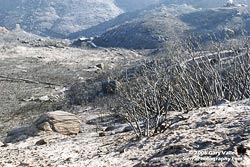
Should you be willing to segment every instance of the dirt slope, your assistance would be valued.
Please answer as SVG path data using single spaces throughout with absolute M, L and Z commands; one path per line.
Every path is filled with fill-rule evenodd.
M 19 143 L 11 144 L 6 147 L 0 147 L 0 166 L 15 166 L 19 165 L 30 166 L 79 167 L 83 166 L 90 167 L 101 167 L 108 166 L 112 167 L 119 166 L 169 166 L 197 166 L 201 167 L 212 166 L 228 166 L 247 167 L 250 163 L 250 143 L 249 136 L 250 132 L 249 125 L 250 119 L 249 115 L 250 105 L 249 100 L 239 102 L 227 103 L 219 106 L 215 106 L 192 111 L 188 113 L 171 113 L 168 118 L 176 119 L 181 117 L 185 118 L 174 124 L 164 133 L 157 136 L 136 141 L 131 140 L 134 136 L 129 132 L 99 137 L 95 125 L 90 125 L 85 123 L 98 117 L 100 110 L 88 107 L 80 108 L 74 112 L 82 119 L 82 123 L 83 132 L 76 136 L 67 137 L 56 134 L 49 134 L 42 136 L 28 139 Z M 48 141 L 47 145 L 38 146 L 34 144 L 42 138 Z M 242 143 L 247 152 L 242 153 L 239 148 Z
M 105 48 L 96 49 L 84 48 L 86 49 L 73 48 L 61 45 L 53 45 L 58 42 L 52 40 L 44 41 L 44 38 L 28 38 L 27 40 L 24 38 L 20 38 L 12 34 L 9 38 L 5 37 L 1 43 L 1 37 L 0 40 L 0 102 L 0 137 L 9 128 L 25 124 L 33 120 L 33 118 L 44 112 L 62 108 L 63 106 L 67 106 L 67 102 L 61 100 L 56 96 L 64 96 L 64 91 L 70 86 L 76 82 L 84 82 L 88 79 L 97 77 L 102 71 L 97 71 L 96 65 L 102 63 L 105 65 L 105 70 L 108 71 L 120 63 L 124 64 L 130 60 L 139 59 L 143 56 L 140 54 L 134 51 L 122 49 L 103 49 Z M 45 102 L 38 99 L 46 95 L 50 96 L 52 99 L 46 102 Z

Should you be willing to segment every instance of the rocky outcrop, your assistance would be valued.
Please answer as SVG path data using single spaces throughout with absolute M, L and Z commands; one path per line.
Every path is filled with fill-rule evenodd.
M 74 135 L 79 133 L 80 131 L 80 126 L 81 122 L 80 121 L 74 114 L 62 111 L 56 111 L 52 112 L 49 112 L 42 115 L 30 126 L 26 127 L 17 128 L 7 132 L 7 137 L 4 142 L 17 142 L 26 139 L 31 136 L 35 136 L 38 135 L 43 132 L 47 133 L 48 132 L 56 132 L 65 135 Z

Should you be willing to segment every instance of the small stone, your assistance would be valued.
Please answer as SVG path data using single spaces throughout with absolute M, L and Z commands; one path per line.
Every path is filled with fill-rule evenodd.
M 121 148 L 119 152 L 121 153 L 124 153 L 128 151 L 128 149 L 127 148 L 123 148 L 122 149 Z
M 0 147 L 3 147 L 5 144 L 1 142 L 0 143 Z
M 245 155 L 247 151 L 247 148 L 242 144 L 238 146 L 237 147 L 237 154 L 240 155 Z
M 41 101 L 47 102 L 50 101 L 50 98 L 46 95 L 47 96 L 43 96 L 38 99 Z
M 104 70 L 104 64 L 102 63 L 98 64 L 95 66 L 102 70 Z
M 4 143 L 4 145 L 0 147 L 8 147 L 12 145 L 13 144 L 9 143 Z
M 43 122 L 45 123 L 42 123 L 39 125 L 38 126 L 39 129 L 45 131 L 53 131 L 51 128 L 50 124 L 47 122 Z
M 37 141 L 35 145 L 45 145 L 49 144 L 49 141 L 44 139 L 39 139 L 41 140 Z
M 65 161 L 70 162 L 72 162 L 73 161 L 71 157 L 67 157 L 69 158 L 65 159 Z
M 229 103 L 229 101 L 225 99 L 217 99 L 219 100 L 215 100 L 213 103 L 213 105 L 218 106 L 224 104 Z
M 22 162 L 17 166 L 24 166 L 29 167 L 31 165 L 28 163 Z
M 99 134 L 99 138 L 100 137 L 106 136 L 105 132 L 100 132 Z

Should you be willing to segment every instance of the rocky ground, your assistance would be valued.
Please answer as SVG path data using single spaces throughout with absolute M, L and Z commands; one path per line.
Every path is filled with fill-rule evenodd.
M 170 112 L 167 118 L 170 126 L 164 133 L 137 141 L 133 132 L 126 132 L 117 127 L 126 126 L 116 122 L 104 109 L 82 104 L 78 106 L 74 105 L 67 107 L 68 101 L 65 101 L 65 92 L 75 83 L 83 83 L 92 78 L 96 78 L 107 71 L 118 66 L 125 66 L 130 62 L 145 57 L 145 52 L 124 49 L 86 48 L 73 48 L 66 46 L 49 45 L 33 46 L 33 39 L 27 43 L 22 43 L 19 38 L 15 44 L 0 40 L 0 160 L 0 166 L 7 167 L 18 166 L 33 167 L 52 166 L 56 167 L 109 166 L 174 166 L 225 166 L 229 167 L 250 166 L 250 114 L 250 104 L 249 99 L 232 103 L 226 102 L 220 105 L 194 110 L 187 113 L 179 112 Z M 72 111 L 81 121 L 81 132 L 77 135 L 67 136 L 52 132 L 40 134 L 40 136 L 29 137 L 17 142 L 4 143 L 7 131 L 17 127 L 29 125 L 43 113 L 57 110 Z M 108 127 L 109 131 L 103 131 Z
M 84 82 L 89 79 L 95 78 L 105 72 L 110 70 L 118 65 L 125 65 L 132 60 L 139 59 L 142 57 L 141 53 L 135 51 L 122 49 L 105 49 L 75 48 L 64 46 L 57 47 L 44 45 L 40 46 L 34 46 L 33 43 L 37 42 L 37 39 L 28 41 L 28 43 L 24 43 L 19 40 L 14 43 L 12 42 L 14 37 L 11 37 L 10 42 L 5 39 L 0 39 L 0 121 L 0 139 L 7 129 L 25 124 L 32 121 L 37 116 L 44 112 L 60 109 L 64 106 L 66 106 L 66 102 L 60 100 L 64 98 L 65 92 L 70 86 L 77 82 Z M 95 66 L 102 63 L 105 69 L 102 69 Z
M 79 108 L 75 112 L 82 122 L 82 131 L 79 135 L 73 136 L 65 136 L 53 133 L 47 134 L 40 136 L 29 138 L 24 141 L 0 147 L 0 166 L 8 167 L 15 166 L 52 166 L 59 167 L 104 166 L 186 166 L 234 166 L 238 167 L 243 166 L 247 167 L 250 163 L 250 152 L 249 127 L 250 119 L 249 114 L 250 108 L 250 104 L 249 100 L 232 103 L 227 103 L 217 106 L 190 111 L 189 113 L 174 113 L 169 116 L 176 119 L 181 116 L 185 119 L 172 125 L 165 133 L 149 138 L 145 138 L 139 141 L 135 140 L 132 132 L 119 133 L 115 134 L 116 129 L 112 133 L 108 133 L 104 136 L 99 135 L 101 128 L 87 123 L 98 117 L 100 110 L 89 107 Z M 43 138 L 46 142 L 41 145 L 35 143 Z

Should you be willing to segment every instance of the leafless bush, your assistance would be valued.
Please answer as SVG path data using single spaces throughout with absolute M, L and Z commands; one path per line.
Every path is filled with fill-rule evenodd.
M 193 57 L 182 62 L 175 62 L 170 64 L 168 61 L 160 60 L 156 60 L 144 63 L 132 76 L 126 71 L 123 79 L 121 79 L 121 84 L 119 91 L 112 99 L 110 103 L 114 111 L 127 120 L 132 127 L 137 137 L 145 136 L 149 136 L 165 130 L 169 126 L 167 115 L 169 111 L 187 111 L 196 108 L 210 106 L 214 104 L 221 99 L 226 99 L 231 101 L 235 100 L 239 100 L 250 97 L 250 58 L 248 49 L 243 50 L 233 49 L 226 52 L 219 52 L 214 55 L 208 55 L 197 57 L 193 56 Z

